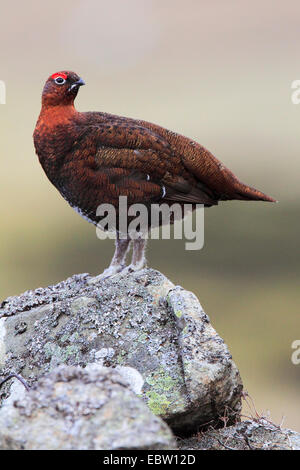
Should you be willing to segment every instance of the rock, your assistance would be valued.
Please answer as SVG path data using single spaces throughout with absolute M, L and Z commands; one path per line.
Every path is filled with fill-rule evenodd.
M 216 430 L 212 429 L 191 438 L 182 439 L 178 441 L 178 445 L 181 450 L 300 450 L 300 434 L 291 430 L 282 428 L 263 418 L 256 420 L 248 420 L 226 428 Z
M 238 371 L 226 346 L 213 328 L 197 299 L 193 294 L 173 285 L 168 279 L 158 272 L 150 269 L 146 269 L 126 276 L 120 274 L 102 281 L 87 274 L 77 275 L 55 286 L 27 292 L 18 297 L 9 298 L 2 303 L 0 311 L 0 375 L 4 376 L 11 372 L 19 373 L 31 384 L 61 364 L 86 366 L 95 363 L 110 367 L 117 367 L 119 374 L 131 381 L 132 387 L 147 404 L 151 411 L 165 420 L 177 434 L 185 434 L 197 431 L 201 425 L 208 423 L 218 426 L 222 425 L 222 416 L 226 414 L 229 424 L 238 420 L 241 404 L 242 385 Z M 10 390 L 8 382 L 0 389 L 5 400 Z
M 80 367 L 62 365 L 36 382 L 29 392 L 24 391 L 17 401 L 8 400 L 0 410 L 0 449 L 51 450 L 78 450 L 171 449 L 176 449 L 175 441 L 169 428 L 160 418 L 153 415 L 143 401 L 130 391 L 126 380 L 113 369 L 97 365 L 84 369 Z

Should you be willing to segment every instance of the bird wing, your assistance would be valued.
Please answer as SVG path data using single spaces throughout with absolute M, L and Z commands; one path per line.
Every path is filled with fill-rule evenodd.
M 168 141 L 151 130 L 131 122 L 106 122 L 106 123 L 89 126 L 82 130 L 81 134 L 73 145 L 72 154 L 76 161 L 81 162 L 85 176 L 93 187 L 105 192 L 105 200 L 112 202 L 121 195 L 127 195 L 129 203 L 169 201 L 173 202 L 202 203 L 208 205 L 212 205 L 217 203 L 213 194 L 205 185 L 194 180 L 183 167 L 180 156 L 172 148 Z

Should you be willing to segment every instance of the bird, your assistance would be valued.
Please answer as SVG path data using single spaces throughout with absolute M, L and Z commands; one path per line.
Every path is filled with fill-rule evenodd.
M 203 146 L 189 138 L 155 124 L 142 120 L 110 114 L 105 112 L 80 112 L 75 109 L 74 102 L 80 87 L 86 84 L 74 71 L 61 71 L 53 74 L 47 79 L 42 92 L 42 105 L 33 136 L 35 149 L 40 163 L 48 178 L 72 208 L 88 221 L 96 225 L 99 221 L 96 209 L 102 204 L 110 204 L 116 209 L 119 220 L 121 214 L 118 212 L 120 196 L 126 196 L 129 205 L 137 203 L 146 205 L 150 209 L 154 204 L 191 204 L 193 209 L 199 204 L 209 207 L 215 206 L 221 201 L 236 200 L 277 202 L 273 198 L 256 189 L 244 184 L 219 160 Z M 132 237 L 130 233 L 122 234 L 116 221 L 116 242 L 115 251 L 109 266 L 100 276 L 106 278 L 121 272 L 136 272 L 146 266 L 145 250 L 146 246 L 146 237 Z M 130 264 L 126 266 L 126 258 L 132 243 L 132 259 Z

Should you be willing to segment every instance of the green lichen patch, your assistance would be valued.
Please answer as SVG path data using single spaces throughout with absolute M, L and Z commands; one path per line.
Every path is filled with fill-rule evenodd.
M 184 384 L 183 378 L 179 371 L 178 372 L 175 378 L 170 376 L 167 370 L 162 367 L 154 372 L 146 378 L 145 382 L 151 388 L 145 394 L 148 400 L 148 406 L 154 413 L 164 417 L 170 409 L 180 412 L 184 411 L 187 405 L 187 399 L 185 395 Z
M 147 403 L 150 410 L 156 415 L 160 416 L 164 416 L 166 413 L 168 408 L 171 403 L 167 398 L 165 395 L 157 393 L 157 392 L 153 390 L 148 392 L 147 391 L 146 396 L 148 399 L 148 403 Z

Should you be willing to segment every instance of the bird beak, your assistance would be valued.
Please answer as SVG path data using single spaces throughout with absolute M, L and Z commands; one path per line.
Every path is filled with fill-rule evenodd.
M 81 78 L 75 82 L 70 86 L 69 91 L 73 90 L 75 88 L 79 88 L 81 86 L 85 85 L 85 83 L 83 79 Z
M 79 80 L 74 83 L 74 84 L 78 86 L 82 86 L 86 84 L 85 83 L 83 79 L 81 77 Z

